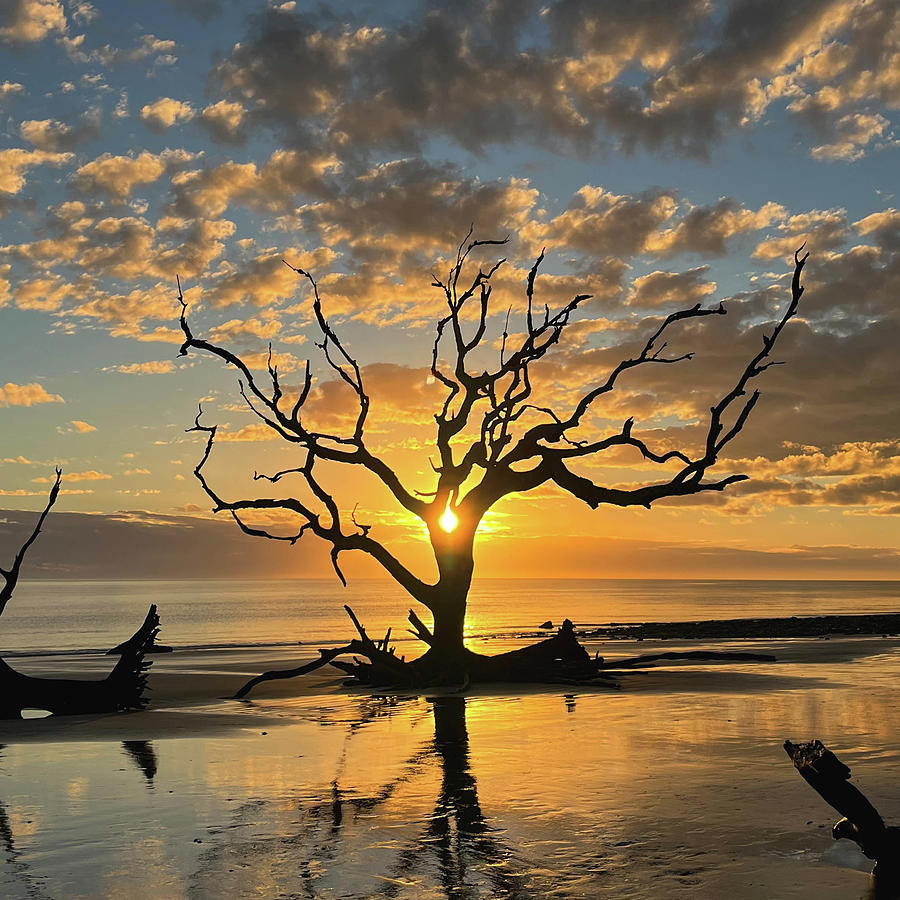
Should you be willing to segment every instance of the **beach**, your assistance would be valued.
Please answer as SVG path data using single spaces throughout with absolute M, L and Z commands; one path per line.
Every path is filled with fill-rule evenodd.
M 704 641 L 703 648 L 773 653 L 776 663 L 681 664 L 624 673 L 619 688 L 480 686 L 462 694 L 382 695 L 344 686 L 340 674 L 327 668 L 304 678 L 260 685 L 246 702 L 223 699 L 254 674 L 314 657 L 307 649 L 180 650 L 156 658 L 150 678 L 152 705 L 143 712 L 16 721 L 0 723 L 0 793 L 3 858 L 0 895 L 11 898 L 399 897 L 852 898 L 870 896 L 870 864 L 849 841 L 833 842 L 829 829 L 838 816 L 800 778 L 782 749 L 782 741 L 819 738 L 852 768 L 853 779 L 890 823 L 900 821 L 900 713 L 895 702 L 900 643 L 894 636 L 837 636 Z M 22 656 L 15 665 L 28 673 L 102 675 L 110 665 L 108 656 Z M 588 649 L 610 658 L 699 648 L 698 641 L 588 640 Z M 514 646 L 514 638 L 494 638 L 491 652 Z

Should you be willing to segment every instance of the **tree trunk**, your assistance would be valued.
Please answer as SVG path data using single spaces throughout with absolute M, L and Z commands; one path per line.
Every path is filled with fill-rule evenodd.
M 431 647 L 440 655 L 445 656 L 461 655 L 464 650 L 464 629 L 467 601 L 467 595 L 463 593 L 458 595 L 452 595 L 435 607 L 433 611 L 434 626 L 433 631 L 434 642 Z

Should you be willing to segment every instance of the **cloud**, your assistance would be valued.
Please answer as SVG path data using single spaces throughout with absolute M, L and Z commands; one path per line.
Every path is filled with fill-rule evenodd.
M 96 138 L 100 132 L 100 112 L 95 108 L 84 113 L 78 125 L 72 126 L 55 119 L 35 120 L 22 121 L 19 128 L 21 136 L 39 150 L 50 151 L 63 151 L 70 150 L 82 143 Z
M 766 203 L 755 212 L 732 198 L 721 198 L 712 205 L 696 206 L 682 204 L 674 191 L 657 188 L 633 195 L 618 195 L 598 186 L 584 186 L 576 192 L 565 211 L 545 223 L 532 223 L 523 228 L 523 238 L 531 242 L 532 246 L 557 245 L 594 256 L 627 256 L 643 253 L 664 257 L 682 253 L 725 255 L 729 241 L 737 236 L 764 228 L 786 215 L 784 208 L 777 203 Z
M 268 340 L 276 336 L 280 330 L 281 326 L 279 322 L 271 320 L 265 322 L 257 318 L 251 318 L 245 319 L 233 319 L 215 327 L 209 334 L 209 340 L 215 343 L 228 343 L 243 337 L 250 337 Z
M 629 255 L 640 252 L 646 244 L 648 237 L 676 213 L 677 199 L 673 192 L 654 190 L 635 195 L 617 195 L 600 187 L 584 186 L 576 192 L 565 211 L 553 219 L 533 237 L 526 231 L 524 237 L 564 246 L 579 252 L 597 256 L 614 255 Z
M 11 193 L 19 193 L 25 185 L 27 170 L 40 165 L 60 166 L 71 161 L 75 157 L 70 153 L 60 153 L 41 150 L 28 150 L 17 148 L 0 150 L 0 191 Z
M 29 553 L 29 567 L 43 577 L 91 578 L 198 577 L 332 577 L 325 543 L 305 539 L 292 546 L 284 542 L 250 540 L 231 523 L 200 517 L 208 508 L 188 503 L 192 515 L 167 515 L 139 510 L 126 510 L 111 514 L 91 514 L 56 511 L 48 518 L 42 536 Z M 819 547 L 800 545 L 764 549 L 730 546 L 720 541 L 669 541 L 605 539 L 565 536 L 483 542 L 478 549 L 479 568 L 493 577 L 507 577 L 511 559 L 525 578 L 547 576 L 546 561 L 549 553 L 573 577 L 630 577 L 637 569 L 655 577 L 684 578 L 734 578 L 737 573 L 745 577 L 796 578 L 898 578 L 900 555 L 895 548 L 833 543 Z M 9 553 L 21 544 L 21 535 L 33 527 L 36 513 L 7 509 L 0 522 L 0 548 Z M 0 492 L 1 496 L 42 496 L 41 492 Z M 348 555 L 346 566 L 356 575 L 357 559 Z
M 298 276 L 283 264 L 284 254 L 276 252 L 263 254 L 239 266 L 230 267 L 214 280 L 204 295 L 205 300 L 215 307 L 223 307 L 239 303 L 251 303 L 257 306 L 267 306 L 294 295 L 298 289 Z M 218 333 L 222 334 L 238 320 L 219 327 Z M 288 253 L 291 258 L 300 258 L 302 254 Z
M 790 259 L 795 251 L 805 242 L 808 249 L 820 254 L 824 251 L 836 249 L 844 243 L 848 234 L 846 212 L 842 209 L 816 210 L 791 216 L 777 227 L 783 236 L 762 241 L 756 248 L 753 255 L 758 259 Z
M 256 442 L 274 440 L 278 439 L 278 435 L 270 428 L 266 425 L 261 423 L 253 423 L 242 427 L 236 431 L 218 431 L 215 439 L 220 442 Z
M 93 63 L 108 67 L 126 63 L 140 62 L 152 57 L 154 66 L 174 65 L 177 61 L 175 54 L 176 44 L 174 40 L 162 39 L 153 34 L 146 34 L 141 37 L 137 45 L 130 49 L 115 48 L 108 44 L 96 49 L 88 51 L 84 50 L 85 36 L 79 35 L 69 38 L 63 38 L 61 42 L 71 62 L 85 64 Z
M 720 256 L 726 254 L 728 242 L 736 236 L 757 231 L 770 225 L 786 215 L 786 210 L 779 204 L 772 202 L 764 203 L 756 212 L 735 200 L 725 197 L 710 205 L 693 207 L 672 227 L 648 238 L 646 249 L 650 252 L 663 256 L 684 252 Z
M 69 310 L 69 314 L 129 328 L 154 320 L 168 322 L 176 315 L 177 302 L 171 285 L 160 282 L 146 289 L 137 288 L 126 294 L 100 292 Z
M 25 92 L 24 86 L 20 83 L 16 82 L 11 82 L 7 80 L 7 81 L 0 82 L 0 100 L 3 100 L 7 98 L 24 94 Z
M 142 107 L 141 112 L 141 118 L 150 130 L 157 132 L 165 131 L 177 122 L 189 121 L 195 116 L 195 110 L 190 103 L 166 97 L 164 97 Z
M 34 405 L 48 403 L 65 402 L 61 396 L 48 393 L 44 387 L 37 383 L 29 383 L 20 385 L 9 382 L 0 387 L 0 407 L 22 406 L 29 407 Z
M 636 278 L 628 295 L 627 302 L 633 306 L 650 307 L 667 306 L 685 308 L 701 302 L 716 290 L 716 283 L 704 280 L 704 275 L 708 272 L 709 266 L 702 266 L 679 273 L 655 271 L 647 275 Z
M 803 0 L 787 5 L 771 0 L 742 0 L 726 5 L 693 0 L 599 6 L 590 0 L 566 0 L 560 3 L 422 4 L 395 23 L 337 22 L 314 10 L 273 5 L 250 19 L 248 32 L 213 72 L 222 94 L 243 104 L 254 121 L 276 126 L 293 147 L 320 143 L 340 148 L 347 157 L 379 151 L 417 152 L 436 134 L 476 153 L 489 144 L 528 140 L 584 154 L 610 146 L 625 152 L 643 149 L 705 157 L 722 137 L 760 121 L 774 103 L 809 118 L 811 105 L 818 110 L 817 125 L 822 132 L 861 131 L 860 116 L 875 116 L 871 102 L 894 106 L 900 91 L 892 0 Z M 852 147 L 855 154 L 869 140 L 851 136 Z
M 834 132 L 830 143 L 812 147 L 811 154 L 814 159 L 852 161 L 864 156 L 866 146 L 876 139 L 882 137 L 890 121 L 880 114 L 851 113 L 838 119 L 834 125 Z
M 128 198 L 136 186 L 153 183 L 171 167 L 178 167 L 195 159 L 196 155 L 183 150 L 165 150 L 159 155 L 144 151 L 136 156 L 105 153 L 79 167 L 74 173 L 73 182 L 76 188 L 85 193 L 98 192 L 106 194 L 116 200 L 123 201 Z
M 141 510 L 127 510 L 106 514 L 91 514 L 67 512 L 57 507 L 45 523 L 41 537 L 29 553 L 28 566 L 39 577 L 94 578 L 154 578 L 165 572 L 166 577 L 253 577 L 258 575 L 288 577 L 314 572 L 321 577 L 329 576 L 329 561 L 324 543 L 303 541 L 292 547 L 279 542 L 249 540 L 230 521 L 224 522 L 195 515 L 167 515 Z M 7 509 L 0 521 L 0 555 L 14 552 L 34 524 L 37 513 Z M 0 496 L 46 496 L 46 492 L 28 491 L 0 491 Z M 208 515 L 208 502 L 201 511 Z M 197 513 L 201 508 L 191 505 Z
M 47 495 L 45 491 L 32 491 L 24 489 L 16 489 L 12 490 L 0 489 L 0 496 L 12 496 L 21 497 L 26 496 L 30 497 L 34 496 L 38 496 L 42 497 Z M 60 495 L 89 495 L 94 493 L 93 489 L 66 489 L 64 488 L 60 490 Z
M 238 163 L 229 161 L 211 168 L 182 172 L 173 177 L 172 182 L 175 197 L 172 206 L 173 214 L 189 217 L 219 216 L 234 202 L 259 211 L 275 211 L 286 212 L 293 208 L 293 198 L 299 194 L 320 195 L 323 191 L 323 177 L 338 165 L 335 156 L 317 152 L 276 150 L 260 169 L 253 163 Z
M 101 15 L 98 10 L 87 0 L 69 0 L 69 7 L 74 21 L 79 24 L 89 24 Z
M 894 252 L 900 251 L 900 212 L 893 208 L 873 213 L 853 223 L 853 226 L 859 234 L 873 237 L 882 248 Z
M 63 7 L 59 0 L 6 0 L 0 8 L 0 42 L 13 43 L 34 43 L 56 33 L 61 34 L 66 32 L 67 22 Z
M 111 480 L 111 475 L 94 470 L 88 470 L 81 472 L 65 472 L 63 479 L 66 482 L 94 481 L 103 480 Z M 32 483 L 43 484 L 51 484 L 55 480 L 48 477 L 41 476 L 31 479 Z
M 239 103 L 223 100 L 213 104 L 209 105 L 202 110 L 198 119 L 200 123 L 207 131 L 213 139 L 225 143 L 243 143 L 246 139 L 246 132 L 244 128 L 246 117 L 246 109 Z
M 96 427 L 82 420 L 71 420 L 69 431 L 80 434 L 84 434 L 96 431 Z
M 125 364 L 114 367 L 114 371 L 125 374 L 167 374 L 175 371 L 175 364 L 170 360 L 163 360 L 161 361 L 151 361 L 128 364 Z

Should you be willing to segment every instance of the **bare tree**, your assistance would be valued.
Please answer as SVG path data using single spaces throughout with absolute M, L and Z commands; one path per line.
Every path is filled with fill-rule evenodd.
M 411 609 L 409 618 L 414 634 L 429 646 L 426 654 L 408 663 L 395 658 L 387 638 L 374 643 L 348 608 L 360 636 L 345 647 L 323 651 L 321 659 L 295 670 L 267 674 L 261 679 L 299 674 L 329 662 L 364 679 L 413 683 L 598 675 L 596 666 L 577 642 L 570 626 L 548 641 L 494 658 L 474 654 L 463 645 L 464 622 L 474 567 L 473 549 L 476 532 L 486 512 L 506 496 L 553 484 L 595 509 L 602 504 L 650 507 L 656 500 L 722 490 L 748 476 L 734 473 L 717 479 L 709 475 L 725 448 L 743 428 L 760 395 L 750 384 L 773 364 L 770 355 L 787 322 L 795 315 L 803 289 L 799 279 L 808 256 L 795 253 L 791 297 L 781 316 L 731 388 L 711 407 L 701 452 L 693 456 L 681 450 L 656 451 L 635 435 L 630 417 L 616 433 L 588 441 L 578 431 L 596 400 L 611 393 L 630 370 L 685 362 L 694 354 L 667 354 L 667 335 L 680 322 L 726 313 L 723 304 L 708 309 L 698 305 L 667 315 L 653 330 L 637 354 L 622 360 L 563 413 L 532 402 L 532 366 L 561 341 L 577 310 L 591 295 L 579 294 L 554 312 L 546 305 L 538 312 L 534 297 L 543 251 L 530 270 L 525 287 L 524 332 L 511 339 L 508 312 L 498 359 L 492 369 L 482 370 L 491 305 L 492 279 L 505 259 L 466 277 L 473 249 L 507 242 L 472 239 L 471 229 L 445 278 L 433 277 L 433 285 L 442 293 L 447 311 L 438 321 L 431 355 L 431 375 L 447 392 L 435 417 L 435 489 L 425 494 L 406 488 L 395 470 L 366 443 L 366 427 L 371 405 L 361 368 L 325 316 L 316 281 L 309 272 L 284 263 L 309 283 L 325 361 L 356 399 L 355 423 L 345 433 L 328 433 L 308 428 L 303 417 L 313 384 L 308 361 L 297 398 L 286 399 L 270 349 L 264 385 L 237 354 L 193 335 L 179 281 L 183 356 L 196 349 L 220 358 L 240 372 L 240 392 L 251 410 L 276 434 L 297 448 L 298 464 L 268 476 L 254 475 L 275 485 L 288 475 L 303 479 L 304 495 L 315 498 L 315 506 L 291 496 L 227 499 L 210 484 L 204 470 L 215 443 L 216 426 L 201 424 L 202 408 L 192 429 L 207 434 L 205 450 L 194 472 L 217 512 L 228 511 L 246 534 L 294 543 L 309 532 L 330 544 L 334 570 L 345 585 L 339 555 L 350 550 L 369 554 L 433 617 L 433 631 Z M 432 583 L 417 576 L 352 515 L 343 517 L 333 492 L 323 483 L 319 462 L 364 468 L 382 482 L 401 507 L 420 519 L 427 526 L 438 574 Z M 572 470 L 573 463 L 624 446 L 636 449 L 646 461 L 660 466 L 660 476 L 636 487 L 605 487 Z M 293 512 L 300 528 L 290 535 L 247 524 L 244 513 L 255 510 Z M 351 665 L 335 658 L 347 652 L 369 659 Z
M 119 711 L 144 708 L 148 702 L 144 695 L 150 663 L 144 656 L 152 648 L 160 627 L 156 605 L 151 605 L 143 624 L 128 642 L 121 646 L 121 658 L 105 678 L 98 680 L 45 678 L 26 675 L 17 671 L 0 657 L 0 718 L 19 718 L 23 709 L 37 709 L 59 715 Z M 47 502 L 30 535 L 17 552 L 9 569 L 0 569 L 3 585 L 0 589 L 0 617 L 12 598 L 26 554 L 37 538 L 51 509 L 59 496 L 62 476 L 62 470 L 57 467 L 55 481 L 50 490 Z

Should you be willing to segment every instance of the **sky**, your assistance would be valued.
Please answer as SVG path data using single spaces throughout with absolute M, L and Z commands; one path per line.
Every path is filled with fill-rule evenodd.
M 309 270 L 319 282 L 325 315 L 360 364 L 373 405 L 366 439 L 415 491 L 433 490 L 434 419 L 443 395 L 429 372 L 434 323 L 443 312 L 431 273 L 446 273 L 471 225 L 477 238 L 510 238 L 474 263 L 508 259 L 496 276 L 485 356 L 496 353 L 508 308 L 513 332 L 521 328 L 526 274 L 546 247 L 535 298 L 556 311 L 577 293 L 591 293 L 566 336 L 535 372 L 535 403 L 562 411 L 638 347 L 666 313 L 723 302 L 728 314 L 684 322 L 669 338 L 672 353 L 695 353 L 691 361 L 630 374 L 586 422 L 595 437 L 616 432 L 633 415 L 635 433 L 661 449 L 697 450 L 709 406 L 728 391 L 788 299 L 793 251 L 804 243 L 810 252 L 800 313 L 783 333 L 752 417 L 714 471 L 751 476 L 726 492 L 659 502 L 650 510 L 589 507 L 549 487 L 503 501 L 483 522 L 476 549 L 479 575 L 543 577 L 900 578 L 900 289 L 897 110 L 900 105 L 900 9 L 893 0 L 733 0 L 361 3 L 0 0 L 0 507 L 0 548 L 10 553 L 61 465 L 64 486 L 35 570 L 94 577 L 233 574 L 318 577 L 330 572 L 327 547 L 309 536 L 293 547 L 252 539 L 216 519 L 191 471 L 203 452 L 203 435 L 188 431 L 202 401 L 204 423 L 220 429 L 208 474 L 229 498 L 262 494 L 252 475 L 298 465 L 297 453 L 245 409 L 233 370 L 199 353 L 181 357 L 175 275 L 181 278 L 193 333 L 238 351 L 263 378 L 269 341 L 287 394 L 298 390 L 307 358 L 315 378 L 308 406 L 314 420 L 338 431 L 353 421 L 354 399 L 323 360 L 308 287 L 281 260 Z M 348 521 L 354 507 L 376 536 L 426 574 L 431 560 L 422 527 L 361 473 L 334 470 L 327 481 Z M 587 461 L 584 472 L 598 484 L 651 483 L 660 473 L 639 457 L 616 451 Z M 349 574 L 379 574 L 370 562 L 346 560 Z

